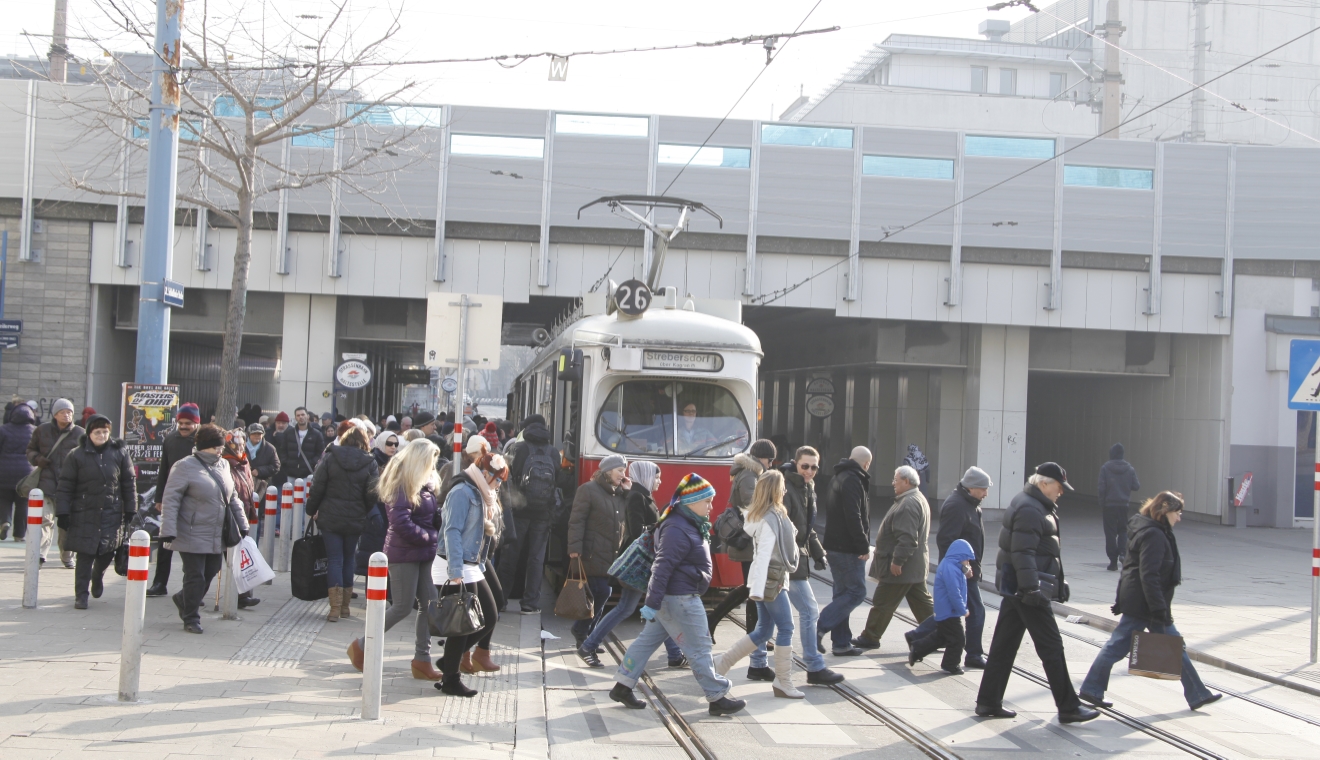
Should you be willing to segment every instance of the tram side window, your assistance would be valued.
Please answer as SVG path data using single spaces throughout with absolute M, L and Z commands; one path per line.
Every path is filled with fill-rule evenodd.
M 602 406 L 597 425 L 597 438 L 607 447 L 619 453 L 661 456 L 710 457 L 727 457 L 746 449 L 750 441 L 749 430 L 737 402 L 727 389 L 712 384 L 657 381 L 630 381 L 615 387 Z

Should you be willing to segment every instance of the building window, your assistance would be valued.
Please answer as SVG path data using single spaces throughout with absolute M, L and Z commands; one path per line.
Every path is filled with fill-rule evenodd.
M 1002 68 L 998 70 L 1000 75 L 999 90 L 999 94 L 1004 95 L 1017 95 L 1017 70 Z
M 354 111 L 351 121 L 355 124 L 367 124 L 377 126 L 418 126 L 439 128 L 443 126 L 443 109 L 439 107 L 388 105 L 381 104 L 373 105 L 357 103 L 349 105 L 349 109 Z
M 644 117 L 632 117 L 585 114 L 562 114 L 555 114 L 555 132 L 559 134 L 571 134 L 601 136 L 637 137 L 646 138 L 649 132 L 649 119 Z
M 873 176 L 951 180 L 954 175 L 954 161 L 949 159 L 939 159 L 893 156 L 881 156 L 865 155 L 863 159 L 863 174 Z
M 283 118 L 283 110 L 279 105 L 282 99 L 271 97 L 258 97 L 253 100 L 254 110 L 254 118 L 260 119 Z M 233 96 L 217 96 L 213 106 L 213 112 L 216 117 L 225 118 L 245 118 L 245 114 Z
M 408 309 L 407 302 L 402 299 L 366 297 L 362 299 L 363 315 L 363 324 L 369 326 L 408 326 Z
M 971 84 L 970 91 L 976 93 L 986 93 L 988 89 L 988 68 L 981 66 L 971 66 Z
M 731 148 L 708 146 L 703 147 L 662 143 L 658 147 L 657 163 L 664 164 L 689 165 L 703 167 L 750 168 L 750 148 Z
M 1049 97 L 1054 98 L 1059 97 L 1067 88 L 1067 77 L 1066 73 L 1050 72 Z
M 533 138 L 461 134 L 452 134 L 451 139 L 451 154 L 459 155 L 491 156 L 541 159 L 544 155 L 544 138 Z
M 332 148 L 334 144 L 334 128 L 324 128 L 318 131 L 310 131 L 295 134 L 292 138 L 292 145 L 296 147 L 317 148 Z M 315 129 L 314 127 L 308 127 L 309 131 Z
M 853 133 L 851 129 L 793 126 L 774 124 L 762 125 L 761 140 L 763 144 L 817 147 L 852 148 L 853 142 Z
M 1153 170 L 1069 165 L 1064 167 L 1064 184 L 1074 186 L 1149 190 L 1153 189 Z
M 1054 157 L 1055 141 L 1050 139 L 979 136 L 969 135 L 965 139 L 964 151 L 967 156 L 1024 158 L 1046 159 Z

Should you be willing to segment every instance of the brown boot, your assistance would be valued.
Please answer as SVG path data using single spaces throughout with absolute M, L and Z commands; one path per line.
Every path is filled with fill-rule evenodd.
M 489 649 L 485 649 L 477 646 L 473 651 L 471 661 L 475 670 L 482 672 L 498 672 L 501 668 L 491 660 L 491 654 Z
M 349 645 L 346 651 L 352 665 L 359 672 L 363 671 L 364 653 L 360 640 L 354 639 Z
M 423 680 L 438 681 L 442 679 L 443 675 L 433 667 L 429 659 L 414 659 L 411 663 L 411 669 L 412 677 L 416 679 Z
M 460 672 L 464 674 L 473 675 L 479 672 L 473 665 L 470 651 L 464 651 L 459 666 Z
M 339 612 L 341 600 L 342 589 L 339 587 L 331 587 L 328 589 L 329 603 L 329 611 L 326 620 L 329 622 L 337 622 L 339 619 Z
M 350 606 L 350 602 L 353 590 L 349 587 L 343 587 L 341 590 L 341 600 L 339 608 L 339 617 L 344 618 L 351 618 Z

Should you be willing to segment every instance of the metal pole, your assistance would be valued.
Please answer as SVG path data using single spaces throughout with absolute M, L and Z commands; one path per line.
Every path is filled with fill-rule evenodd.
M 0 319 L 4 319 L 4 308 L 7 267 L 8 231 L 0 232 Z
M 387 595 L 388 559 L 384 553 L 376 552 L 370 557 L 366 591 L 366 617 L 365 626 L 362 695 L 362 720 L 376 720 L 380 718 L 381 690 L 383 667 L 384 621 Z
M 289 554 L 294 533 L 293 517 L 294 507 L 297 492 L 296 485 L 287 499 L 281 498 L 281 505 L 279 523 L 282 527 L 280 531 L 278 548 L 274 558 L 273 567 L 276 572 L 287 572 L 289 568 Z
M 170 310 L 162 301 L 164 280 L 170 277 L 172 270 L 172 251 L 177 182 L 177 132 L 179 123 L 180 97 L 179 81 L 182 3 L 177 0 L 157 0 L 153 70 L 150 94 L 148 172 L 146 191 L 135 379 L 138 383 L 165 383 L 168 369 Z
M 1317 650 L 1320 643 L 1320 438 L 1317 438 L 1315 461 L 1315 487 L 1312 518 L 1313 526 L 1312 549 L 1312 604 L 1311 617 L 1310 662 L 1314 665 L 1317 661 Z M 1316 420 L 1320 423 L 1320 413 L 1316 414 Z
M 234 572 L 238 559 L 238 546 L 226 548 L 223 567 L 221 571 L 223 576 L 220 585 L 222 591 L 220 608 L 222 613 L 222 620 L 239 620 L 237 603 L 238 593 Z
M 292 542 L 304 533 L 306 496 L 308 484 L 303 479 L 299 478 L 294 480 L 294 494 L 292 522 L 287 529 L 289 533 L 289 542 L 286 551 L 288 562 L 285 569 L 291 568 L 291 560 Z
M 145 606 L 145 594 L 148 583 L 148 572 L 151 538 L 145 530 L 136 530 L 129 540 L 128 572 L 126 582 L 118 701 L 136 702 L 140 678 Z
M 464 415 L 466 384 L 468 316 L 471 304 L 468 294 L 462 294 L 460 299 L 459 348 L 455 410 L 455 421 L 453 443 L 453 475 L 458 476 L 462 470 L 461 457 L 463 440 L 462 431 L 462 422 Z
M 38 579 L 40 563 L 41 528 L 44 504 L 44 496 L 40 488 L 35 488 L 30 491 L 27 510 L 27 530 L 25 536 L 26 547 L 23 597 L 22 604 L 23 608 L 36 609 L 38 602 Z

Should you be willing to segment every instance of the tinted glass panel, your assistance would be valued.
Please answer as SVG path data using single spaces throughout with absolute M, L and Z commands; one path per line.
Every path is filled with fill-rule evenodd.
M 658 163 L 709 167 L 750 168 L 750 149 L 744 148 L 703 147 L 682 145 L 660 144 L 658 148 Z
M 358 124 L 368 124 L 382 126 L 411 126 L 442 127 L 442 109 L 437 107 L 425 107 L 382 105 L 350 104 L 349 109 L 352 114 L 352 122 Z
M 244 113 L 232 96 L 219 96 L 215 101 L 213 109 L 216 116 L 224 118 L 244 118 Z M 281 101 L 277 98 L 256 98 L 253 103 L 258 109 L 275 107 Z M 283 114 L 282 108 L 273 110 L 255 110 L 255 117 L 261 119 L 271 119 L 273 112 L 274 118 L 282 118 Z
M 1153 189 L 1153 170 L 1081 166 L 1064 166 L 1064 185 L 1147 190 Z
M 1029 158 L 1045 159 L 1054 157 L 1055 141 L 1050 139 L 1017 138 L 1009 137 L 977 136 L 968 135 L 965 139 L 965 154 L 969 156 L 1000 157 Z
M 317 148 L 331 148 L 334 144 L 334 129 L 326 129 L 322 131 L 308 132 L 296 135 L 292 139 L 292 145 L 296 147 Z
M 954 179 L 954 161 L 950 159 L 939 159 L 887 156 L 872 156 L 868 155 L 863 157 L 863 175 L 933 179 Z
M 603 445 L 615 452 L 655 457 L 726 458 L 745 450 L 750 443 L 750 432 L 737 401 L 726 388 L 708 383 L 657 381 L 629 381 L 616 386 L 605 400 L 598 417 L 596 435 Z
M 649 119 L 642 117 L 609 116 L 586 114 L 564 114 L 555 114 L 555 133 L 633 137 L 647 137 L 649 132 Z
M 457 155 L 478 155 L 542 159 L 544 154 L 543 150 L 544 140 L 540 138 L 507 137 L 497 136 L 454 134 L 451 138 L 451 153 Z
M 767 124 L 762 126 L 761 141 L 765 144 L 818 147 L 851 148 L 853 144 L 853 133 L 851 129 L 845 129 Z

